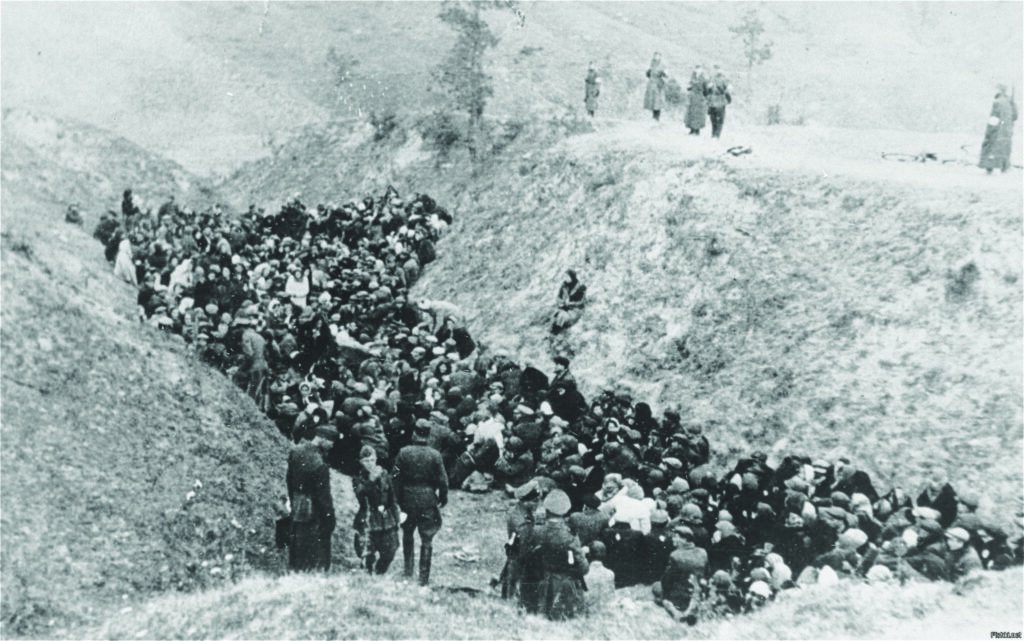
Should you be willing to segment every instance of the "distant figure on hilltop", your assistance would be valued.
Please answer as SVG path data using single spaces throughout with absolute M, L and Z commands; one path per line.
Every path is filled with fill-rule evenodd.
M 689 130 L 690 135 L 699 135 L 701 129 L 706 126 L 708 110 L 705 94 L 708 88 L 708 78 L 702 65 L 698 64 L 692 72 L 688 88 L 688 104 L 685 119 L 685 123 Z
M 721 133 L 725 118 L 726 106 L 732 102 L 728 80 L 716 64 L 714 73 L 706 92 L 708 103 L 708 111 L 711 121 L 713 138 L 720 138 Z
M 983 142 L 979 166 L 991 174 L 994 168 L 998 168 L 1002 172 L 1006 172 L 1010 164 L 1009 160 L 1012 146 L 1013 125 L 1017 118 L 1017 108 L 1012 97 L 1007 95 L 1006 86 L 999 84 L 997 89 Z
M 598 98 L 600 94 L 600 88 L 601 80 L 594 67 L 594 63 L 592 60 L 588 66 L 588 72 L 585 81 L 585 104 L 588 115 L 594 117 L 598 104 Z
M 667 79 L 667 73 L 662 67 L 660 52 L 655 52 L 646 74 L 648 81 L 645 93 L 643 109 L 647 110 L 651 110 L 655 121 L 660 121 L 660 115 L 661 111 L 664 107 L 666 100 L 665 92 Z
M 586 286 L 579 281 L 575 270 L 568 269 L 564 280 L 559 289 L 557 300 L 557 309 L 555 313 L 551 330 L 552 334 L 557 334 L 575 324 L 580 319 L 586 300 Z

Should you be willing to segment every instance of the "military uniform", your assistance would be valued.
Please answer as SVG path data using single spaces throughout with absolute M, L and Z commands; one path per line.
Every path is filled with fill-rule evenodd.
M 426 445 L 415 443 L 403 448 L 396 456 L 392 475 L 399 506 L 408 516 L 401 526 L 403 532 L 404 574 L 411 577 L 413 573 L 415 553 L 414 548 L 414 531 L 419 530 L 421 542 L 419 570 L 420 583 L 426 585 L 429 581 L 432 552 L 432 540 L 441 527 L 442 521 L 439 508 L 447 504 L 448 482 L 440 453 Z
M 552 620 L 561 620 L 575 617 L 585 611 L 584 588 L 583 578 L 588 570 L 588 564 L 578 538 L 571 533 L 564 519 L 559 517 L 549 519 L 536 533 L 536 545 L 543 573 L 538 592 L 540 612 Z

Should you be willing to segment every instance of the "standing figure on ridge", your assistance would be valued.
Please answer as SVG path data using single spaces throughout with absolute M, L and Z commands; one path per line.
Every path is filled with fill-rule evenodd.
M 588 115 L 594 117 L 598 104 L 598 98 L 600 94 L 600 88 L 601 80 L 596 71 L 593 60 L 588 64 L 588 71 L 585 80 L 585 105 Z
M 702 65 L 698 64 L 692 72 L 688 88 L 688 100 L 685 123 L 691 135 L 699 135 L 701 129 L 706 126 L 708 109 L 705 93 L 708 87 L 708 81 Z
M 1013 127 L 1018 115 L 1016 106 L 1012 96 L 1007 96 L 1006 85 L 999 84 L 997 89 L 984 137 L 979 166 L 991 174 L 994 168 L 998 168 L 1002 172 L 1006 172 L 1011 164 L 1009 160 L 1012 148 Z
M 646 74 L 648 81 L 645 92 L 643 108 L 646 110 L 651 110 L 655 121 L 660 121 L 660 115 L 666 101 L 666 97 L 665 93 L 667 80 L 667 73 L 662 67 L 660 52 L 655 52 Z
M 708 111 L 711 121 L 713 138 L 720 138 L 726 111 L 726 106 L 731 103 L 730 87 L 726 76 L 720 71 L 716 65 L 714 74 L 707 88 Z

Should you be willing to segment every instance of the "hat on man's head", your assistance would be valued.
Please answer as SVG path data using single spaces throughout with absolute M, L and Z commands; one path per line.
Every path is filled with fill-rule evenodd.
M 966 529 L 959 527 L 953 527 L 945 531 L 946 538 L 959 540 L 963 543 L 969 542 L 970 538 L 970 533 Z
M 431 429 L 431 423 L 426 419 L 421 418 L 416 421 L 414 429 L 414 433 L 418 436 L 429 436 Z
M 689 527 L 681 524 L 676 524 L 672 529 L 673 533 L 678 535 L 688 540 L 692 540 L 694 536 L 693 530 Z
M 544 500 L 543 505 L 546 511 L 557 516 L 562 516 L 569 512 L 571 508 L 571 501 L 568 495 L 563 491 L 559 489 L 553 489 Z
M 534 416 L 534 410 L 528 406 L 524 404 L 520 404 L 516 406 L 515 411 L 528 416 Z
M 565 367 L 569 367 L 570 363 L 569 359 L 563 356 L 557 356 L 553 358 L 553 362 L 558 365 Z
M 651 512 L 650 521 L 653 524 L 663 524 L 669 522 L 669 517 L 667 512 L 663 510 L 658 509 Z

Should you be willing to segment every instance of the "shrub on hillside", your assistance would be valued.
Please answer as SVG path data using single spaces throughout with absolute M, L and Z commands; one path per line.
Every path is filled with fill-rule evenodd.
M 442 110 L 437 110 L 420 119 L 417 123 L 416 127 L 423 140 L 431 149 L 447 153 L 451 148 L 459 143 L 463 135 L 461 129 L 450 114 Z
M 979 279 L 980 273 L 973 261 L 964 265 L 955 272 L 951 271 L 947 272 L 946 293 L 947 300 L 954 302 L 959 302 L 969 297 L 972 293 L 975 282 Z
M 380 142 L 389 139 L 396 131 L 400 131 L 398 116 L 394 111 L 382 112 L 384 113 L 371 112 L 369 120 L 374 129 L 373 142 Z

